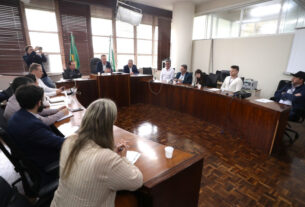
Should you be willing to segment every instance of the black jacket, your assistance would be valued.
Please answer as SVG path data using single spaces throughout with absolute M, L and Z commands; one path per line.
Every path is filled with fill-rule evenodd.
M 96 69 L 97 72 L 104 73 L 102 62 L 100 62 L 102 61 L 98 62 Z M 112 71 L 112 68 L 110 62 L 107 61 L 106 64 L 106 68 L 110 68 Z
M 47 61 L 47 60 L 43 53 L 41 56 L 35 53 L 37 52 L 33 51 L 30 55 L 27 54 L 23 56 L 23 58 L 29 68 L 32 63 L 37 63 L 41 65 L 42 66 L 43 74 L 42 78 L 46 77 L 47 75 L 47 74 L 44 67 L 43 63 Z

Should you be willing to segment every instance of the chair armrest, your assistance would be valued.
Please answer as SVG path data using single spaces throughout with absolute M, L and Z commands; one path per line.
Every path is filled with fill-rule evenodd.
M 38 193 L 38 197 L 40 198 L 48 196 L 52 196 L 53 198 L 53 194 L 58 187 L 58 185 L 59 181 L 57 180 L 54 181 L 44 186 L 40 189 Z

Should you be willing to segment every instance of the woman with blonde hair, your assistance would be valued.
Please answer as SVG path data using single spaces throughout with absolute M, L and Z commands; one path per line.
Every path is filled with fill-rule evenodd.
M 56 191 L 50 207 L 79 207 L 83 206 L 90 207 L 113 207 L 115 202 L 116 191 L 123 190 L 128 190 L 132 191 L 137 189 L 142 186 L 143 178 L 141 171 L 135 166 L 128 162 L 126 158 L 126 146 L 123 144 L 115 147 L 113 135 L 113 125 L 117 116 L 117 108 L 114 102 L 108 99 L 99 99 L 94 102 L 88 107 L 82 120 L 81 125 L 76 134 L 71 136 L 66 139 L 62 147 L 60 158 L 60 176 L 58 189 Z

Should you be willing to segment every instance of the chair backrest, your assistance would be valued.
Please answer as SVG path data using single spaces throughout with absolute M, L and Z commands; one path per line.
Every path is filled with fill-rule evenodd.
M 124 69 L 118 69 L 118 72 L 124 72 Z
M 207 86 L 210 87 L 217 87 L 217 75 L 212 73 L 211 72 L 208 76 L 207 81 Z
M 90 61 L 90 70 L 92 71 L 89 71 L 93 74 L 97 74 L 97 70 L 96 69 L 98 62 L 102 61 L 98 58 L 92 58 Z
M 25 197 L 20 194 L 14 189 L 0 176 L 0 206 L 3 207 L 33 207 L 33 206 Z
M 14 166 L 15 167 L 15 171 L 19 173 L 20 175 L 24 190 L 27 196 L 32 197 L 36 197 L 41 183 L 41 175 L 38 168 L 30 161 L 24 158 L 23 153 L 20 151 L 18 149 L 9 135 L 1 126 L 0 128 L 0 138 L 3 142 L 4 143 L 0 142 L 0 148 L 6 156 Z M 8 146 L 9 150 L 7 148 Z
M 152 68 L 150 67 L 146 67 L 148 68 L 143 67 L 143 74 L 147 74 L 152 75 Z
M 277 87 L 276 91 L 281 89 L 286 85 L 292 81 L 286 80 L 280 80 Z

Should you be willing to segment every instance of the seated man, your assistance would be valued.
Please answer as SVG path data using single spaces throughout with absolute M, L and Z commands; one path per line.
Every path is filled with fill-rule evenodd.
M 13 94 L 13 91 L 10 85 L 8 88 L 0 92 L 0 103 L 4 101 L 9 99 Z
M 106 55 L 102 55 L 101 57 L 101 61 L 99 62 L 98 63 L 96 69 L 97 72 L 99 73 L 99 72 L 101 73 L 108 72 L 109 70 L 107 71 L 105 71 L 107 67 L 109 69 L 110 67 L 110 71 L 111 73 L 112 71 L 112 70 L 110 62 L 109 63 L 106 59 Z
M 44 68 L 44 67 L 43 63 L 48 61 L 47 60 L 43 52 L 41 47 L 35 47 L 35 49 L 33 49 L 33 47 L 29 45 L 25 47 L 25 55 L 22 57 L 29 68 L 32 63 L 37 63 L 41 65 L 42 67 L 42 71 L 43 73 L 41 79 L 44 83 L 44 84 L 48 86 L 48 87 L 55 88 L 55 84 L 53 82 L 48 76 Z
M 124 66 L 124 71 L 122 72 L 126 73 L 130 73 L 131 75 L 134 74 L 138 74 L 139 72 L 136 65 L 133 64 L 133 60 L 131 58 L 129 61 L 128 59 L 128 64 Z
M 10 97 L 8 101 L 4 112 L 4 116 L 6 120 L 8 120 L 12 117 L 15 112 L 19 111 L 21 107 L 20 106 L 17 100 L 15 95 L 17 88 L 21 87 L 21 86 L 30 84 L 34 84 L 34 82 L 32 79 L 25 77 L 19 77 L 15 78 L 11 86 L 14 92 L 14 95 Z M 54 123 L 58 120 L 66 115 L 68 115 L 69 111 L 64 107 L 62 107 L 58 109 L 42 109 L 44 110 L 35 116 L 47 125 L 50 125 Z
M 68 63 L 68 67 L 66 68 L 62 74 L 63 75 L 63 79 L 70 79 L 81 78 L 82 76 L 82 75 L 79 70 L 80 69 L 76 69 L 76 65 L 75 61 L 69 61 Z
M 181 64 L 181 72 L 179 72 L 177 73 L 175 81 L 177 81 L 179 83 L 188 84 L 192 84 L 192 74 L 187 72 L 187 65 L 183 64 L 182 66 Z
M 42 102 L 44 93 L 42 88 L 34 85 L 25 85 L 18 88 L 16 92 L 16 98 L 22 108 L 12 116 L 8 122 L 7 130 L 16 146 L 23 154 L 25 159 L 32 161 L 42 172 L 45 167 L 52 163 L 59 161 L 59 155 L 64 138 L 56 135 L 51 131 L 50 127 L 46 125 L 39 119 L 36 116 L 43 108 Z
M 61 93 L 64 89 L 64 87 L 63 87 L 59 89 L 51 88 L 45 85 L 41 78 L 43 74 L 42 68 L 40 64 L 34 63 L 30 66 L 29 70 L 30 74 L 36 75 L 35 76 L 38 82 L 38 84 L 44 91 L 46 96 L 53 96 L 61 94 Z
M 291 105 L 291 110 L 289 116 L 289 120 L 291 121 L 295 121 L 299 120 L 300 116 L 299 110 L 305 110 L 305 88 L 304 84 L 305 76 L 305 72 L 300 71 L 292 75 L 292 79 L 290 83 L 286 85 L 282 88 L 275 92 L 275 93 L 274 97 L 277 102 L 289 105 Z
M 230 74 L 231 75 L 226 77 L 221 87 L 221 90 L 229 91 L 234 92 L 240 91 L 241 90 L 243 85 L 243 81 L 238 76 L 239 70 L 239 66 L 234 65 L 232 66 L 231 67 Z
M 171 63 L 170 59 L 166 59 L 165 66 L 165 68 L 163 68 L 160 74 L 160 81 L 164 82 L 168 82 L 174 79 L 175 72 L 173 68 L 171 68 Z

